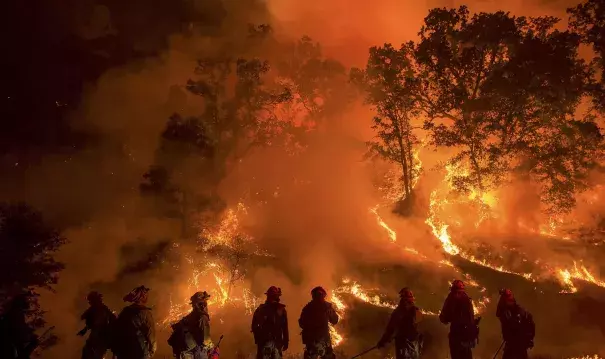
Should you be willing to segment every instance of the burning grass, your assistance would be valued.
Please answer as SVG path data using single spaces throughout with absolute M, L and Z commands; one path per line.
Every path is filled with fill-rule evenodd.
M 456 234 L 463 228 L 478 228 L 497 216 L 498 197 L 497 193 L 473 191 L 463 196 L 450 196 L 452 175 L 463 170 L 456 167 L 446 166 L 446 175 L 441 185 L 431 192 L 428 215 L 424 222 L 443 251 L 439 254 L 426 252 L 426 245 L 421 249 L 410 245 L 380 216 L 380 210 L 384 205 L 377 205 L 368 209 L 390 245 L 403 249 L 405 253 L 428 265 L 454 270 L 451 277 L 462 278 L 479 296 L 473 301 L 476 315 L 483 313 L 492 301 L 485 285 L 455 264 L 460 259 L 484 269 L 514 276 L 535 285 L 540 282 L 554 279 L 560 284 L 562 293 L 574 293 L 578 291 L 573 282 L 581 281 L 605 288 L 605 282 L 596 277 L 583 263 L 574 261 L 570 266 L 546 265 L 537 260 L 525 271 L 518 270 L 495 260 L 500 256 L 479 255 L 456 241 Z M 268 252 L 259 247 L 252 236 L 248 235 L 241 227 L 241 217 L 247 215 L 247 208 L 242 202 L 226 211 L 217 226 L 201 228 L 197 251 L 183 254 L 191 274 L 172 294 L 168 314 L 160 323 L 165 326 L 176 321 L 189 311 L 188 297 L 195 291 L 207 290 L 211 293 L 210 308 L 214 316 L 230 308 L 241 308 L 249 316 L 262 300 L 254 295 L 247 280 L 246 261 L 253 257 L 271 256 Z M 358 282 L 344 276 L 338 286 L 331 291 L 330 299 L 342 319 L 347 320 L 351 314 L 348 302 L 352 299 L 377 308 L 393 310 L 397 304 L 380 293 L 380 288 L 365 288 Z M 340 325 L 330 328 L 334 348 L 339 348 L 349 340 Z M 551 218 L 545 227 L 540 226 L 546 237 L 558 236 L 557 227 L 561 220 Z M 430 316 L 438 315 L 439 307 L 422 309 L 424 314 Z M 452 212 L 452 208 L 470 208 L 463 214 Z M 585 356 L 581 359 L 601 358 L 597 356 Z

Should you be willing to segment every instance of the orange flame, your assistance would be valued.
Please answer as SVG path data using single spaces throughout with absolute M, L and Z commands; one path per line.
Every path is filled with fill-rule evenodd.
M 254 239 L 240 232 L 240 225 L 238 215 L 247 213 L 243 203 L 238 203 L 236 210 L 230 209 L 226 211 L 218 226 L 213 229 L 205 228 L 201 231 L 202 241 L 201 246 L 203 258 L 196 259 L 195 254 L 185 253 L 184 257 L 189 265 L 193 267 L 189 278 L 186 282 L 186 286 L 180 288 L 179 293 L 180 300 L 175 302 L 171 299 L 167 317 L 160 322 L 164 325 L 176 322 L 190 310 L 189 297 L 193 292 L 205 290 L 209 292 L 211 296 L 208 304 L 211 311 L 220 309 L 228 305 L 243 306 L 248 314 L 251 314 L 260 301 L 248 289 L 241 286 L 241 280 L 235 284 L 230 270 L 221 263 L 221 259 L 207 252 L 215 247 L 220 246 L 237 250 L 236 237 L 249 242 Z M 205 263 L 200 269 L 199 263 Z M 257 254 L 263 254 L 256 250 Z

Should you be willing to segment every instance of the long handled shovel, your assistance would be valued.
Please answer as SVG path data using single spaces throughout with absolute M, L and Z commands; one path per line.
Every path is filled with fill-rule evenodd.
M 502 343 L 495 354 L 493 358 L 493 359 L 497 359 L 496 358 L 498 355 L 503 346 L 504 346 L 505 342 L 504 340 Z
M 375 346 L 373 347 L 368 349 L 352 357 L 351 359 L 355 359 L 372 351 L 378 348 L 379 347 Z

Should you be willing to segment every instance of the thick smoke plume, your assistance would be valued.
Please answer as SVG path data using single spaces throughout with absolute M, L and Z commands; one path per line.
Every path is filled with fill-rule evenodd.
M 122 296 L 140 283 L 152 288 L 151 304 L 158 323 L 164 319 L 171 304 L 191 295 L 189 262 L 184 253 L 196 253 L 193 243 L 183 243 L 175 250 L 181 228 L 179 221 L 155 219 L 152 205 L 140 196 L 139 187 L 144 174 L 156 159 L 162 133 L 171 114 L 197 115 L 204 105 L 184 88 L 199 58 L 240 45 L 248 23 L 271 23 L 279 40 L 295 40 L 306 34 L 322 44 L 325 54 L 349 66 L 363 66 L 370 46 L 414 40 L 429 8 L 460 5 L 459 1 L 319 1 L 271 0 L 261 2 L 224 1 L 226 19 L 211 35 L 199 34 L 189 37 L 176 33 L 143 37 L 145 47 L 160 48 L 159 55 L 111 69 L 87 89 L 83 104 L 71 114 L 73 127 L 94 135 L 95 145 L 71 157 L 55 156 L 28 170 L 24 180 L 4 191 L 35 204 L 57 222 L 64 223 L 66 237 L 71 241 L 59 254 L 66 267 L 55 293 L 47 293 L 42 297 L 48 321 L 56 327 L 61 343 L 42 354 L 44 358 L 78 358 L 82 340 L 74 334 L 81 328 L 80 314 L 86 308 L 85 295 L 91 289 L 103 291 L 108 306 L 119 311 L 123 305 Z M 591 297 L 560 293 L 558 280 L 532 282 L 513 274 L 496 272 L 442 253 L 442 246 L 426 223 L 432 191 L 443 183 L 444 169 L 432 170 L 448 156 L 425 148 L 420 153 L 424 172 L 417 186 L 418 199 L 412 215 L 405 217 L 390 212 L 391 206 L 378 207 L 377 214 L 396 235 L 396 243 L 371 210 L 384 202 L 374 183 L 374 169 L 362 160 L 366 142 L 373 136 L 370 126 L 372 111 L 359 103 L 351 107 L 342 104 L 344 110 L 326 120 L 321 130 L 309 136 L 307 151 L 294 157 L 277 148 L 256 149 L 231 168 L 217 188 L 209 188 L 183 165 L 181 181 L 199 192 L 215 191 L 228 208 L 236 208 L 240 200 L 246 202 L 249 214 L 240 216 L 241 228 L 270 256 L 253 259 L 241 286 L 260 299 L 269 285 L 281 286 L 290 316 L 292 352 L 302 351 L 296 320 L 313 287 L 319 284 L 332 291 L 341 286 L 344 278 L 359 281 L 364 288 L 376 288 L 385 294 L 384 301 L 396 303 L 398 290 L 405 285 L 415 290 L 419 305 L 428 311 L 438 313 L 450 280 L 467 276 L 481 284 L 471 288 L 472 297 L 492 300 L 483 310 L 486 319 L 478 354 L 487 358 L 500 343 L 499 328 L 493 317 L 499 287 L 512 287 L 520 301 L 533 313 L 538 323 L 537 352 L 566 355 L 598 353 L 603 329 L 595 318 L 605 315 L 595 310 L 591 318 L 578 308 L 597 307 L 603 292 L 592 287 L 582 291 Z M 548 262 L 557 253 L 557 260 L 567 262 L 578 249 L 565 253 L 538 234 L 543 218 L 531 199 L 536 192 L 521 182 L 498 192 L 500 219 L 450 235 L 457 244 L 471 245 L 476 237 L 495 248 L 495 256 L 507 252 L 501 247 L 513 241 L 530 258 Z M 343 294 L 348 306 L 339 333 L 346 337 L 341 347 L 349 354 L 375 344 L 389 311 Z M 226 334 L 224 354 L 228 359 L 253 352 L 248 317 L 241 306 L 216 307 L 211 307 L 213 335 Z M 519 15 L 551 15 L 564 17 L 565 8 L 576 2 L 466 1 L 472 11 L 507 10 Z M 79 31 L 90 38 L 119 19 L 101 6 Z M 430 352 L 442 356 L 446 351 L 446 331 L 430 314 L 423 327 L 430 333 Z M 172 355 L 165 341 L 170 330 L 160 324 L 158 355 Z M 213 276 L 200 276 L 199 289 L 216 285 Z M 578 215 L 589 220 L 594 212 L 580 205 Z M 148 253 L 170 253 L 158 260 Z M 518 228 L 521 221 L 537 233 Z M 153 261 L 151 269 L 136 265 Z M 516 268 L 523 264 L 507 257 Z M 267 52 L 269 59 L 279 54 Z M 198 215 L 202 227 L 205 217 Z

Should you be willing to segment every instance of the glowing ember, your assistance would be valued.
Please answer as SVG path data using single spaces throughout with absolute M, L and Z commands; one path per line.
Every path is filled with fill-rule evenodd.
M 542 235 L 552 237 L 558 237 L 558 231 L 559 227 L 565 222 L 561 216 L 549 216 L 548 221 L 549 222 L 545 224 L 541 224 L 539 227 L 539 233 Z
M 233 240 L 237 235 L 242 236 L 249 240 L 250 238 L 239 233 L 239 223 L 238 214 L 243 213 L 247 213 L 247 210 L 244 204 L 239 202 L 236 210 L 231 209 L 227 210 L 225 216 L 216 229 L 212 229 L 204 228 L 201 233 L 202 235 L 203 249 L 207 250 L 215 246 L 219 246 L 220 245 L 229 247 L 233 247 Z
M 383 178 L 383 182 L 376 188 L 382 195 L 383 199 L 388 203 L 393 203 L 398 201 L 402 199 L 405 195 L 404 188 L 402 187 L 400 179 L 401 175 L 399 169 L 391 169 L 386 172 Z

